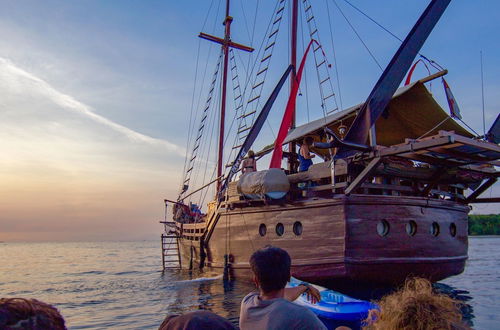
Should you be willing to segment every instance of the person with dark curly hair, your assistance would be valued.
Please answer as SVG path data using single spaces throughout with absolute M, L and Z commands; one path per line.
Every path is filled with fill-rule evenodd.
M 66 330 L 66 328 L 64 319 L 57 309 L 53 306 L 35 299 L 15 298 L 0 298 L 0 329 L 11 330 L 16 329 L 39 330 L 51 329 L 52 330 Z
M 324 325 L 313 312 L 305 307 L 292 303 L 296 299 L 303 293 L 307 293 L 308 297 L 313 303 L 320 300 L 320 292 L 312 286 L 305 284 L 290 288 L 284 288 L 290 279 L 291 258 L 285 250 L 277 247 L 268 246 L 253 253 L 250 259 L 250 264 L 253 274 L 253 280 L 260 291 L 248 294 L 243 300 L 241 304 L 239 325 L 242 330 L 253 329 L 326 329 Z

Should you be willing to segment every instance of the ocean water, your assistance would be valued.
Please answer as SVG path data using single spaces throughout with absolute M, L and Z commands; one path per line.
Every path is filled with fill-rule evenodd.
M 177 270 L 162 272 L 160 245 L 159 241 L 119 242 L 52 243 L 0 243 L 0 297 L 20 297 L 35 298 L 55 305 L 62 313 L 71 329 L 156 329 L 167 314 L 199 309 L 208 309 L 237 323 L 241 299 L 254 288 L 250 284 L 237 282 L 224 283 L 220 274 L 206 273 L 199 275 Z M 476 329 L 500 329 L 500 237 L 471 237 L 470 242 L 470 253 L 466 271 L 462 274 L 438 283 L 437 288 L 465 302 L 463 314 Z

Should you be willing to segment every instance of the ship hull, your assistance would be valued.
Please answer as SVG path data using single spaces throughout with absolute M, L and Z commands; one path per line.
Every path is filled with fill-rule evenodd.
M 206 242 L 180 238 L 182 264 L 184 268 L 201 266 L 220 270 L 224 270 L 226 255 L 229 272 L 234 278 L 246 280 L 252 278 L 248 260 L 254 251 L 267 245 L 278 246 L 288 251 L 292 259 L 292 275 L 305 281 L 326 284 L 332 287 L 357 283 L 389 286 L 401 284 L 408 276 L 420 276 L 436 281 L 461 273 L 464 269 L 468 249 L 467 232 L 467 215 L 470 207 L 455 202 L 414 197 L 353 195 L 327 199 L 310 199 L 292 203 L 252 206 L 230 209 L 223 209 L 211 235 Z

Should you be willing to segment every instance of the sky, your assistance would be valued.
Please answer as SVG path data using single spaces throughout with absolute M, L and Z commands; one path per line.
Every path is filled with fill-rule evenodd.
M 223 3 L 219 0 L 155 1 L 110 0 L 106 1 L 18 0 L 0 2 L 0 241 L 59 241 L 157 239 L 162 229 L 158 223 L 164 217 L 163 198 L 175 199 L 181 181 L 191 116 L 199 117 L 219 47 L 196 37 L 200 31 L 221 36 Z M 421 51 L 449 70 L 447 79 L 461 108 L 464 121 L 478 132 L 482 132 L 480 50 L 483 54 L 485 117 L 487 130 L 500 110 L 500 83 L 499 2 L 453 0 Z M 339 85 L 334 87 L 344 108 L 361 102 L 366 98 L 381 72 L 337 9 L 334 0 L 312 0 L 326 54 L 332 63 L 334 42 Z M 391 0 L 371 1 L 349 0 L 403 40 L 428 3 L 421 0 Z M 231 6 L 233 40 L 258 49 L 274 6 L 275 1 L 235 0 Z M 382 67 L 388 63 L 400 43 L 357 12 L 343 0 L 337 3 Z M 309 109 L 298 113 L 299 124 L 322 115 L 313 101 L 305 98 L 314 94 L 314 72 L 306 70 L 305 83 L 297 107 Z M 288 32 L 285 19 L 278 39 L 283 48 L 277 49 L 268 87 L 273 86 L 287 65 L 286 57 Z M 280 122 L 281 111 L 275 111 L 264 128 L 262 146 L 271 142 Z M 241 65 L 241 77 L 248 69 L 245 65 L 256 58 L 255 54 L 237 53 L 237 60 Z M 473 205 L 474 213 L 499 213 L 499 205 Z M 431 88 L 437 99 L 443 101 L 440 84 L 436 81 Z M 499 196 L 500 190 L 498 184 L 485 195 Z M 428 75 L 422 66 L 415 71 L 416 78 Z M 302 39 L 299 43 L 299 53 L 304 49 Z M 282 100 L 277 102 L 277 109 L 284 107 Z M 321 14 L 330 13 L 331 31 L 328 18 Z

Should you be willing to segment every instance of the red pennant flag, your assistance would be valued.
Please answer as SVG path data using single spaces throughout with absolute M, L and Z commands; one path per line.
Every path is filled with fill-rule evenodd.
M 442 82 L 444 87 L 446 96 L 450 111 L 450 114 L 452 118 L 456 118 L 460 120 L 462 119 L 458 105 L 454 97 L 448 84 L 444 78 L 442 78 Z
M 295 109 L 296 102 L 296 98 L 298 91 L 305 62 L 307 57 L 308 52 L 313 42 L 319 45 L 313 38 L 310 42 L 305 52 L 300 64 L 299 69 L 297 73 L 295 81 L 293 83 L 289 98 L 287 104 L 284 116 L 281 123 L 280 127 L 274 146 L 274 148 L 270 164 L 270 168 L 281 168 L 281 162 L 283 153 L 282 148 L 283 142 L 287 135 L 290 128 Z

